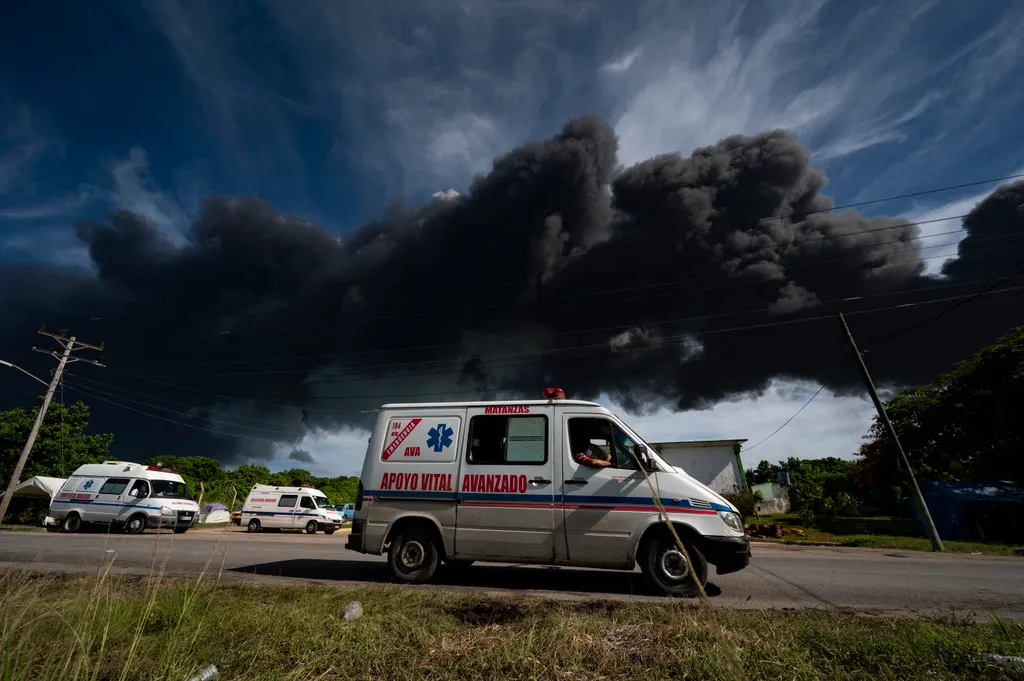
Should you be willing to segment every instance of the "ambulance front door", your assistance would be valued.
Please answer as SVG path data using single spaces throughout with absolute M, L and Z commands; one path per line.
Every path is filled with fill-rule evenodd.
M 612 419 L 590 413 L 562 414 L 561 436 L 566 448 L 561 458 L 563 484 L 560 501 L 564 516 L 564 531 L 569 560 L 578 563 L 619 567 L 628 564 L 631 538 L 639 525 L 657 511 L 650 489 L 635 457 L 635 441 Z M 604 467 L 592 467 L 575 462 L 572 454 L 585 450 L 594 456 L 609 459 L 611 465 Z
M 471 560 L 548 561 L 554 558 L 555 515 L 554 510 L 555 484 L 551 451 L 554 416 L 552 407 L 531 405 L 472 407 L 467 412 L 469 423 L 464 435 L 459 476 L 455 550 L 457 557 Z

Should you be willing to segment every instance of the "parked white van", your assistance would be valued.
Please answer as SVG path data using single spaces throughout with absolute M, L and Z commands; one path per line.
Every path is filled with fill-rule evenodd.
M 173 528 L 175 533 L 184 533 L 197 522 L 199 509 L 188 487 L 176 470 L 121 461 L 108 461 L 104 463 L 81 465 L 65 482 L 51 503 L 50 515 L 58 521 L 62 532 L 78 532 L 85 523 L 105 524 L 123 529 L 126 533 L 141 533 L 147 528 Z
M 684 540 L 698 579 L 705 584 L 708 561 L 722 574 L 742 570 L 750 561 L 750 543 L 736 508 L 717 493 L 662 460 L 620 418 L 596 403 L 565 399 L 560 389 L 545 389 L 543 401 L 388 404 L 381 407 L 366 451 L 348 548 L 362 553 L 387 554 L 392 574 L 401 581 L 419 582 L 431 579 L 440 561 L 463 567 L 474 561 L 564 565 L 632 570 L 636 564 L 662 593 L 690 596 L 697 591 L 686 565 L 659 513 L 638 460 L 643 464 L 678 534 Z M 604 451 L 602 468 L 578 453 Z
M 263 528 L 282 529 L 304 529 L 307 534 L 314 534 L 318 529 L 329 535 L 342 525 L 342 517 L 323 493 L 309 486 L 289 487 L 256 484 L 247 497 L 241 513 L 240 524 L 245 524 L 249 532 L 258 532 Z

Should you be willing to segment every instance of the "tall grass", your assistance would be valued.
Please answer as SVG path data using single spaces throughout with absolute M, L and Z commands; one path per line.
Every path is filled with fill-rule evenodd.
M 997 618 L 984 624 L 946 618 L 929 620 L 870 618 L 828 612 L 715 611 L 717 626 L 709 627 L 709 611 L 685 601 L 568 603 L 537 598 L 499 598 L 398 586 L 337 587 L 281 585 L 221 580 L 232 533 L 225 529 L 202 569 L 192 579 L 168 578 L 165 573 L 175 535 L 157 537 L 146 577 L 118 576 L 115 556 L 103 542 L 104 561 L 94 574 L 78 576 L 11 570 L 0 573 L 0 681 L 183 681 L 211 663 L 219 667 L 222 681 L 262 681 L 328 679 L 727 679 L 738 674 L 755 679 L 1024 679 L 1024 674 L 987 662 L 983 654 L 1024 655 L 1024 626 Z M 361 600 L 366 615 L 355 621 L 343 620 L 345 603 Z

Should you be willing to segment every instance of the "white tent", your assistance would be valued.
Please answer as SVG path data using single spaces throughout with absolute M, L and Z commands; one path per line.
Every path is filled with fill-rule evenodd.
M 66 478 L 59 478 L 40 476 L 35 476 L 20 482 L 13 492 L 13 497 L 44 499 L 52 500 L 65 482 Z
M 54 497 L 62 487 L 66 480 L 65 478 L 59 478 L 40 476 L 34 476 L 19 483 L 12 494 L 12 498 L 21 498 L 48 499 L 51 503 Z M 50 525 L 56 523 L 55 519 L 48 516 L 44 521 L 44 525 Z

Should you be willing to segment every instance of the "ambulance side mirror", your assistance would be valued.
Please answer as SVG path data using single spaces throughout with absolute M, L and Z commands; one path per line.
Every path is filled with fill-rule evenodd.
M 647 470 L 651 470 L 651 461 L 648 455 L 648 451 L 646 446 L 642 444 L 634 444 L 634 454 L 637 459 L 643 466 Z

